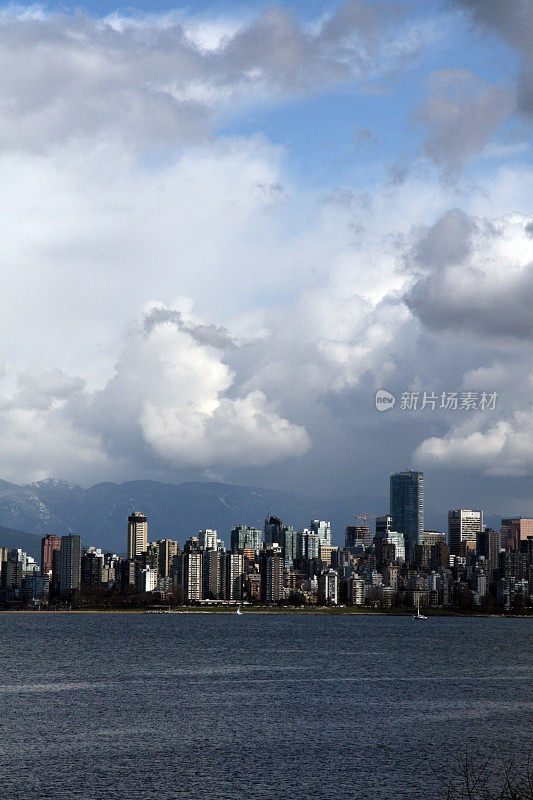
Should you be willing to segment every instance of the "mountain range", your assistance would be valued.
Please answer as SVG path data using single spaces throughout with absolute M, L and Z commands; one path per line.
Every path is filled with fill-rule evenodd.
M 298 529 L 307 526 L 311 519 L 325 519 L 331 521 L 334 544 L 343 545 L 346 525 L 355 524 L 354 515 L 387 513 L 389 500 L 385 497 L 357 496 L 327 499 L 287 492 L 213 482 L 186 482 L 175 485 L 146 480 L 119 483 L 102 483 L 86 488 L 61 480 L 47 480 L 21 485 L 0 481 L 0 546 L 21 547 L 36 558 L 40 558 L 40 538 L 49 532 L 60 536 L 70 533 L 80 534 L 84 546 L 94 545 L 123 555 L 126 547 L 127 518 L 133 510 L 142 511 L 148 518 L 148 541 L 166 538 L 177 539 L 180 543 L 203 528 L 214 528 L 229 547 L 230 531 L 234 525 L 244 523 L 262 529 L 265 517 L 273 514 Z M 501 517 L 487 515 L 484 523 L 498 530 Z M 432 519 L 426 519 L 426 527 L 431 528 Z M 373 531 L 373 519 L 369 518 L 368 523 Z
M 387 509 L 386 498 L 358 498 L 319 499 L 292 493 L 212 482 L 188 482 L 175 485 L 145 480 L 120 483 L 101 483 L 86 489 L 66 481 L 46 480 L 23 485 L 0 481 L 0 527 L 0 546 L 9 541 L 11 547 L 19 546 L 16 536 L 30 536 L 25 542 L 30 554 L 39 557 L 41 544 L 32 538 L 51 533 L 59 535 L 74 533 L 81 535 L 84 546 L 90 544 L 119 553 L 125 552 L 127 519 L 133 510 L 141 510 L 148 518 L 148 537 L 150 541 L 162 538 L 172 538 L 182 542 L 202 528 L 216 529 L 228 546 L 230 529 L 235 525 L 243 523 L 263 528 L 265 516 L 273 514 L 297 528 L 307 526 L 312 518 L 331 520 L 334 542 L 343 544 L 345 525 L 354 524 L 354 514 L 364 511 L 375 514 Z

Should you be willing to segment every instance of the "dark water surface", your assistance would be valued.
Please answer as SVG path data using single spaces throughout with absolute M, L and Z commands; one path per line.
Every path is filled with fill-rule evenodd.
M 421 623 L 406 617 L 283 615 L 90 615 L 34 614 L 1 614 L 0 691 L 2 737 L 0 743 L 0 796 L 16 800 L 47 798 L 95 800 L 262 800 L 346 800 L 413 800 L 440 797 L 432 768 L 445 773 L 466 744 L 473 755 L 494 753 L 494 759 L 526 752 L 532 733 L 531 646 L 532 621 L 504 619 L 435 618 Z

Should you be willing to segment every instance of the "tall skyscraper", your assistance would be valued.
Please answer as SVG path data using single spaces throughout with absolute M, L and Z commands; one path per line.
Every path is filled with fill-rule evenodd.
M 61 537 L 60 558 L 60 591 L 61 595 L 67 595 L 80 588 L 81 578 L 81 538 L 76 535 L 68 535 Z
M 222 550 L 215 550 L 210 549 L 202 551 L 202 597 L 205 599 L 219 600 L 224 599 L 225 591 L 225 579 L 226 553 Z
M 499 531 L 495 531 L 489 528 L 486 528 L 477 534 L 476 552 L 478 556 L 484 556 L 486 561 L 488 574 L 490 580 L 492 578 L 494 571 L 498 569 L 499 564 L 501 541 L 501 535 Z
M 143 553 L 147 550 L 147 517 L 140 512 L 134 512 L 128 518 L 127 549 L 127 558 L 130 560 Z
M 424 526 L 424 481 L 423 472 L 408 470 L 403 472 L 390 474 L 390 503 L 391 529 L 404 534 L 407 561 L 414 559 L 416 546 L 423 542 Z
M 283 561 L 280 550 L 272 549 L 266 549 L 261 552 L 260 559 L 261 591 L 261 601 L 268 604 L 274 604 L 278 602 L 281 596 L 283 584 Z
M 246 549 L 253 549 L 258 555 L 262 547 L 262 532 L 258 529 L 253 527 L 242 525 L 238 525 L 231 529 L 231 550 L 235 552 Z
M 217 548 L 217 531 L 210 529 L 199 530 L 198 538 L 199 542 L 199 546 L 201 550 L 205 550 L 209 549 L 216 550 Z
M 173 558 L 177 555 L 178 549 L 178 545 L 177 541 L 168 539 L 163 539 L 158 541 L 159 555 L 158 565 L 159 567 L 159 576 L 165 578 L 169 576 Z
M 42 538 L 41 547 L 41 572 L 43 576 L 51 574 L 53 567 L 53 551 L 59 551 L 61 542 L 60 537 L 50 534 Z
M 388 534 L 392 529 L 391 524 L 392 519 L 390 515 L 391 514 L 387 514 L 376 517 L 376 530 L 375 539 L 386 538 Z
M 244 575 L 244 558 L 242 553 L 228 553 L 226 556 L 226 565 L 225 576 L 226 580 L 225 597 L 228 600 L 242 600 Z
M 186 600 L 198 601 L 202 599 L 202 560 L 203 552 L 200 548 L 198 538 L 196 537 L 190 537 L 185 543 L 183 553 L 178 557 L 182 561 L 181 576 L 181 582 Z
M 281 520 L 274 516 L 270 516 L 270 518 L 266 518 L 264 526 L 265 546 L 270 548 L 274 544 L 280 544 L 280 535 L 283 524 Z
M 331 545 L 332 541 L 331 523 L 329 521 L 317 520 L 312 520 L 309 527 L 310 531 L 318 536 L 321 544 Z
M 459 509 L 448 511 L 448 542 L 451 555 L 463 556 L 469 551 L 475 551 L 478 536 L 483 530 L 483 512 L 479 510 Z

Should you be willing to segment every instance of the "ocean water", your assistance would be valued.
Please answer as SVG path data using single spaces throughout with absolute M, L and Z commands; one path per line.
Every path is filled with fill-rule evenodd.
M 409 617 L 304 615 L 230 615 L 36 614 L 0 614 L 0 695 L 2 736 L 0 742 L 0 798 L 19 800 L 51 798 L 65 800 L 290 800 L 422 800 L 440 797 L 438 776 L 446 777 L 466 746 L 473 759 L 490 756 L 493 764 L 512 756 L 526 759 L 532 731 L 532 624 L 529 620 L 438 618 L 419 623 Z

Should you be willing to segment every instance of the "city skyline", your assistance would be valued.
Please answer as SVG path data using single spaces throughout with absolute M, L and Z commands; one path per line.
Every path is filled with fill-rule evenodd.
M 189 4 L 186 9 L 144 0 L 128 11 L 99 0 L 84 4 L 2 5 L 0 91 L 6 116 L 0 131 L 0 177 L 12 189 L 3 217 L 2 371 L 0 375 L 0 477 L 18 484 L 53 476 L 88 486 L 100 480 L 210 480 L 334 496 L 371 492 L 373 477 L 406 466 L 434 472 L 437 484 L 460 507 L 493 505 L 512 514 L 530 504 L 532 460 L 531 310 L 532 262 L 530 56 L 531 4 L 463 1 L 386 4 L 365 0 L 241 4 L 227 0 Z M 397 401 L 378 412 L 375 393 L 382 390 Z M 24 76 L 40 74 L 39 88 Z

